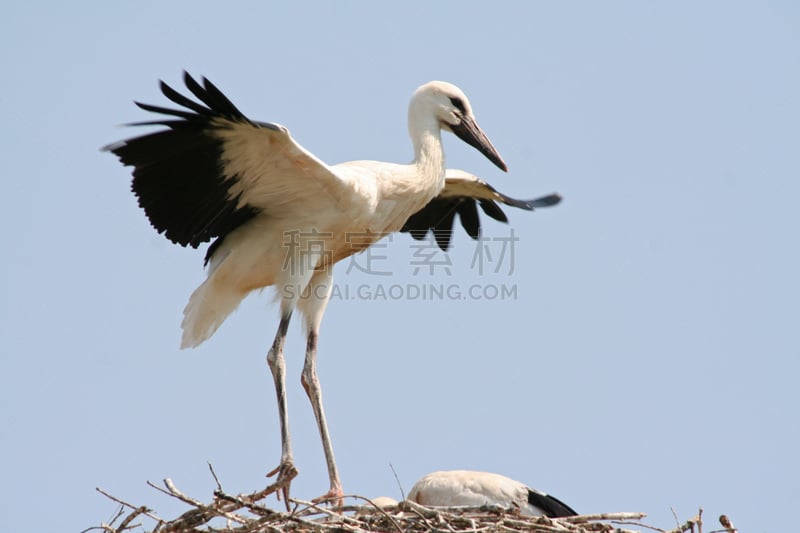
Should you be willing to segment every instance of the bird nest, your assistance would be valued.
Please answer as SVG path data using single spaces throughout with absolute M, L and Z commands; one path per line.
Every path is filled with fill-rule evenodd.
M 497 506 L 430 508 L 405 500 L 392 507 L 378 507 L 369 498 L 348 495 L 344 501 L 354 502 L 337 511 L 323 504 L 289 498 L 289 511 L 279 511 L 266 507 L 261 501 L 276 490 L 274 485 L 248 495 L 233 495 L 226 493 L 218 483 L 211 503 L 203 503 L 184 494 L 168 479 L 164 479 L 164 488 L 148 482 L 150 486 L 187 504 L 190 509 L 172 520 L 163 519 L 148 507 L 132 505 L 98 488 L 99 492 L 119 504 L 119 510 L 110 521 L 83 531 L 101 531 L 106 533 L 139 532 L 162 533 L 365 533 L 369 532 L 424 533 L 629 533 L 640 533 L 644 530 L 666 533 L 703 533 L 702 510 L 694 517 L 671 529 L 662 529 L 641 523 L 646 514 L 629 512 L 582 515 L 558 518 L 521 515 L 518 509 L 508 509 Z M 708 533 L 738 533 L 724 514 L 719 518 L 722 528 Z

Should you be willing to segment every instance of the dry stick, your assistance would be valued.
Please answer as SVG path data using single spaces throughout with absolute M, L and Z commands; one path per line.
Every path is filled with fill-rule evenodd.
M 180 516 L 177 520 L 170 522 L 171 527 L 183 521 L 194 525 L 198 521 L 197 525 L 207 522 L 217 516 L 221 516 L 237 523 L 245 525 L 253 521 L 247 518 L 238 516 L 228 511 L 217 508 L 212 505 L 206 505 L 182 493 L 174 484 L 171 479 L 165 478 L 163 481 L 168 490 L 166 491 L 149 481 L 147 483 L 158 490 L 178 499 L 197 508 L 187 512 Z
M 407 499 L 406 498 L 403 488 L 396 471 L 391 462 L 389 462 L 389 466 L 393 474 L 397 484 L 400 491 L 402 501 L 403 500 Z
M 676 529 L 670 530 L 673 531 L 683 531 L 680 520 L 676 511 L 674 507 L 670 507 L 671 512 L 674 518 L 676 526 Z
M 615 528 L 612 530 L 616 533 L 641 533 L 636 531 L 631 530 L 616 528 Z
M 534 524 L 506 519 L 502 523 L 501 525 L 512 531 L 519 531 L 519 527 L 529 528 L 534 527 L 533 531 L 549 531 L 560 532 L 571 531 L 563 526 L 558 525 L 539 523 L 538 522 Z M 509 527 L 508 524 L 516 527 Z M 581 527 L 580 531 L 584 531 Z
M 481 506 L 475 511 L 468 507 L 451 507 L 439 511 L 439 520 L 444 522 L 448 529 L 453 530 L 451 523 L 459 527 L 464 527 L 464 523 L 470 528 L 474 528 L 474 519 L 486 519 L 486 514 L 490 513 L 494 515 L 498 518 L 504 515 L 506 510 L 499 506 L 492 505 L 490 506 Z
M 480 528 L 476 528 L 464 529 L 454 530 L 449 524 L 445 523 L 449 530 L 455 533 L 469 533 L 482 533 L 490 530 L 493 526 L 488 525 Z
M 233 512 L 243 507 L 261 516 L 265 516 L 270 514 L 278 517 L 285 516 L 284 513 L 270 509 L 265 506 L 256 503 L 275 491 L 272 488 L 274 484 L 262 490 L 246 495 L 238 495 L 234 497 L 224 493 L 221 489 L 215 492 L 215 496 L 222 497 L 222 499 L 228 500 L 228 504 L 222 504 L 219 508 L 226 512 Z
M 140 508 L 113 496 L 96 486 L 96 490 L 102 494 L 113 501 L 121 505 L 129 508 L 135 511 Z M 153 511 L 147 508 L 146 510 L 138 514 L 143 514 L 148 517 L 159 522 L 163 522 L 163 520 L 153 513 Z
M 151 487 L 167 495 L 178 499 L 197 508 L 188 511 L 166 524 L 165 529 L 168 532 L 192 529 L 209 521 L 217 515 L 204 508 L 203 504 L 192 499 L 184 495 L 174 487 L 171 480 L 167 478 L 163 481 L 170 490 L 166 490 L 149 481 L 145 482 Z
M 518 528 L 528 528 L 532 527 L 550 531 L 585 531 L 585 529 L 578 525 L 563 521 L 549 518 L 544 516 L 532 517 L 533 521 L 526 521 L 518 519 L 505 518 L 502 523 Z
M 278 491 L 280 488 L 277 481 L 276 482 L 259 491 L 254 492 L 248 495 L 240 495 L 239 498 L 245 501 L 253 502 L 257 502 L 265 498 L 269 495 Z
M 503 531 L 507 533 L 519 533 L 519 530 L 510 527 L 503 524 L 499 524 L 498 527 Z
M 276 482 L 259 491 L 254 492 L 247 495 L 241 495 L 236 498 L 237 502 L 229 507 L 225 506 L 221 509 L 222 513 L 230 513 L 247 506 L 244 502 L 250 502 L 249 505 L 253 505 L 279 489 L 278 483 Z M 148 485 L 170 496 L 175 497 L 191 505 L 198 507 L 204 506 L 203 504 L 192 499 L 179 492 L 170 479 L 166 478 L 163 483 L 171 490 L 167 491 L 147 480 Z M 221 485 L 209 462 L 209 464 L 212 474 L 217 481 L 218 486 L 221 491 Z M 242 521 L 240 517 L 238 521 Z M 280 514 L 276 511 L 273 512 Z
M 181 491 L 177 489 L 173 482 L 170 478 L 164 478 L 163 482 L 166 487 L 171 495 L 184 502 L 197 507 L 205 507 L 205 504 L 188 496 L 184 495 Z
M 266 519 L 261 519 L 255 523 L 256 525 L 254 531 L 264 532 L 266 527 L 266 531 L 270 533 L 283 533 L 283 530 L 276 526 L 274 526 L 266 522 Z
M 361 531 L 360 527 L 353 529 L 353 526 L 341 523 L 329 524 L 305 519 L 294 513 L 286 516 L 289 520 L 295 521 L 308 526 L 313 529 L 315 528 L 330 529 L 336 531 L 344 529 L 348 531 Z
M 148 480 L 146 483 L 149 486 L 171 497 L 176 497 L 175 495 L 171 493 L 167 490 L 162 488 L 159 486 Z
M 641 527 L 662 533 L 666 533 L 664 529 L 659 528 L 638 522 L 634 521 L 612 521 L 612 523 L 622 525 L 630 525 L 638 527 Z
M 112 533 L 116 533 L 116 529 L 106 524 L 101 523 L 101 525 L 99 526 L 93 526 L 85 529 L 80 532 L 81 533 L 86 533 L 90 531 L 97 530 L 101 530 L 105 532 Z
M 125 510 L 125 505 L 120 504 L 117 510 L 112 518 L 106 523 L 101 522 L 101 526 L 94 526 L 84 529 L 79 533 L 86 533 L 90 531 L 96 530 L 100 530 L 105 531 L 111 533 L 116 533 L 117 529 L 111 525 L 124 514 Z
M 564 517 L 557 519 L 565 522 L 576 523 L 583 523 L 591 521 L 606 520 L 610 521 L 637 520 L 646 517 L 646 513 L 634 512 L 619 512 L 617 513 L 606 513 L 588 514 Z
M 589 523 L 585 518 L 596 519 L 596 515 L 580 515 L 578 516 L 553 518 L 553 519 L 543 516 L 537 517 L 532 521 L 526 521 L 521 519 L 505 518 L 502 524 L 507 524 L 516 528 L 520 529 L 533 527 L 542 530 L 568 531 L 577 533 L 586 532 L 586 528 L 579 524 L 585 524 L 591 527 L 592 531 L 608 531 L 613 527 L 609 524 L 602 524 L 598 522 Z M 630 530 L 615 528 L 615 533 L 637 533 Z M 635 513 L 615 513 L 616 516 Z M 602 516 L 606 517 L 615 515 L 607 514 Z
M 245 508 L 249 511 L 261 517 L 285 517 L 285 514 L 268 508 L 262 505 L 246 501 L 241 498 L 241 496 L 231 496 L 219 490 L 214 492 L 215 499 L 216 498 L 235 505 L 229 506 L 222 503 L 219 507 L 222 511 L 231 512 L 241 508 Z
M 308 508 L 312 508 L 319 512 L 318 513 L 333 517 L 347 523 L 353 523 L 360 526 L 360 521 L 339 513 L 325 509 L 313 502 L 301 500 L 294 498 L 289 498 L 290 502 L 300 505 L 304 505 Z M 303 514 L 303 510 L 297 513 L 299 515 Z M 347 498 L 351 496 L 343 496 Z
M 702 508 L 698 515 L 688 520 L 683 524 L 674 529 L 670 530 L 665 533 L 682 533 L 688 530 L 694 531 L 694 526 L 696 525 L 701 526 L 702 524 L 701 520 Z M 697 532 L 701 533 L 701 531 Z
M 383 508 L 376 505 L 371 499 L 364 497 L 356 495 L 351 495 L 352 498 L 360 499 L 364 500 L 374 507 L 381 514 L 390 520 L 400 533 L 405 533 L 405 531 L 394 518 L 387 513 Z M 401 492 L 402 494 L 402 487 Z
M 121 504 L 120 504 L 118 509 L 114 516 L 108 521 L 109 526 L 110 525 L 117 521 L 124 513 L 125 512 L 125 508 L 126 507 Z
M 210 461 L 207 462 L 210 471 L 217 485 L 217 487 L 218 491 L 222 492 L 223 491 L 222 486 L 219 479 L 216 474 Z
M 398 507 L 402 506 L 411 509 L 416 509 L 429 517 L 450 516 L 456 518 L 459 516 L 451 513 L 486 513 L 503 514 L 508 512 L 508 508 L 498 505 L 464 506 L 424 506 L 409 500 L 404 500 Z
M 404 508 L 417 515 L 425 524 L 429 531 L 435 531 L 436 529 L 427 519 L 424 513 L 428 511 L 427 509 L 415 503 L 408 500 L 403 500 L 398 506 L 401 510 Z
M 577 528 L 576 524 L 585 523 L 591 520 L 615 520 L 638 519 L 644 517 L 645 513 L 603 513 L 605 514 L 584 515 L 559 518 L 552 521 L 546 518 L 540 518 L 536 525 L 522 521 L 517 521 L 516 525 L 528 528 L 535 527 L 542 529 L 560 531 L 570 531 Z M 405 500 L 399 507 L 409 509 L 422 518 L 435 518 L 442 522 L 445 516 L 454 522 L 465 517 L 474 515 L 463 515 L 459 516 L 419 505 Z M 505 508 L 498 506 L 483 506 L 479 507 L 468 507 L 448 508 L 448 511 L 465 512 L 478 512 L 482 513 L 491 512 L 502 514 L 508 512 Z M 506 518 L 507 523 L 514 523 L 512 519 Z M 605 526 L 606 530 L 611 526 Z M 434 529 L 428 522 L 430 528 Z
M 146 506 L 141 506 L 135 510 L 128 515 L 120 524 L 116 529 L 117 532 L 121 532 L 129 528 L 137 527 L 136 525 L 130 526 L 131 522 L 137 517 L 142 514 L 146 513 L 148 510 Z
M 738 531 L 733 525 L 729 518 L 724 514 L 719 517 L 719 521 L 722 526 L 725 527 L 726 532 L 731 533 L 737 533 Z

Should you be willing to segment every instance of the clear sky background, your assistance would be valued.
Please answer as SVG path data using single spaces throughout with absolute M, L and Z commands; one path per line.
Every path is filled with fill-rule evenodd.
M 212 78 L 250 118 L 283 123 L 305 147 L 330 164 L 358 158 L 406 162 L 413 156 L 405 128 L 408 99 L 416 86 L 435 78 L 457 83 L 468 95 L 483 127 L 510 167 L 507 176 L 452 135 L 445 138 L 448 166 L 470 170 L 512 196 L 528 198 L 558 190 L 566 200 L 556 208 L 530 213 L 508 209 L 512 226 L 485 222 L 486 238 L 518 237 L 512 272 L 470 268 L 475 246 L 464 233 L 455 236 L 451 273 L 413 274 L 413 240 L 400 234 L 378 251 L 394 285 L 516 286 L 517 299 L 333 299 L 322 326 L 319 367 L 334 444 L 346 493 L 401 496 L 388 464 L 392 462 L 406 491 L 427 471 L 461 468 L 497 471 L 554 494 L 582 512 L 645 511 L 650 523 L 665 528 L 705 507 L 708 523 L 727 512 L 742 532 L 784 532 L 800 497 L 800 249 L 800 4 L 793 2 L 430 2 L 295 4 L 272 2 L 14 2 L 0 7 L 0 189 L 3 241 L 0 360 L 0 498 L 4 531 L 23 531 L 34 520 L 42 530 L 78 531 L 111 517 L 116 506 L 94 491 L 95 486 L 172 518 L 186 508 L 144 485 L 170 476 L 187 494 L 208 501 L 215 486 L 205 464 L 210 460 L 230 493 L 261 489 L 280 452 L 276 405 L 264 355 L 277 327 L 277 311 L 267 294 L 250 296 L 209 342 L 192 351 L 179 351 L 181 310 L 204 275 L 201 250 L 181 249 L 153 231 L 129 190 L 130 172 L 99 147 L 139 132 L 118 125 L 148 118 L 131 100 L 163 104 L 158 78 L 180 87 L 182 69 Z M 296 497 L 311 498 L 327 490 L 327 474 L 310 408 L 299 383 L 305 341 L 294 323 L 287 343 L 289 406 L 299 475 L 292 488 Z M 387 284 L 387 280 L 337 266 L 339 287 Z

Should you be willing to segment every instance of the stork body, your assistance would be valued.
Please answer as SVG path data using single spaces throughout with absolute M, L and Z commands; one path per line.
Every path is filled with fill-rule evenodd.
M 208 277 L 192 294 L 184 312 L 181 348 L 195 347 L 210 337 L 247 294 L 254 290 L 274 285 L 280 300 L 280 325 L 266 359 L 275 381 L 283 447 L 274 488 L 287 499 L 290 483 L 296 473 L 292 455 L 285 384 L 284 340 L 294 309 L 301 311 L 308 339 L 301 381 L 311 402 L 323 444 L 331 488 L 322 498 L 339 499 L 343 494 L 326 421 L 316 369 L 317 343 L 320 323 L 332 289 L 332 266 L 395 231 L 407 231 L 417 240 L 432 230 L 441 248 L 447 249 L 455 212 L 473 239 L 479 230 L 476 204 L 494 219 L 506 220 L 496 201 L 528 210 L 558 203 L 557 194 L 526 202 L 503 196 L 481 180 L 462 171 L 446 170 L 440 131 L 451 131 L 473 146 L 504 171 L 506 165 L 476 123 L 466 96 L 455 85 L 433 81 L 416 89 L 408 109 L 409 131 L 414 149 L 414 161 L 408 165 L 371 161 L 357 161 L 328 166 L 297 144 L 283 125 L 250 121 L 208 79 L 199 83 L 186 73 L 185 84 L 201 105 L 161 82 L 163 95 L 186 109 L 171 109 L 136 103 L 144 109 L 167 117 L 139 124 L 167 126 L 163 130 L 106 146 L 126 165 L 134 166 L 132 188 L 153 226 L 176 244 L 195 246 L 215 238 L 207 251 Z
M 438 507 L 497 505 L 507 508 L 517 508 L 524 515 L 556 517 L 572 516 L 578 513 L 556 498 L 538 490 L 531 488 L 520 482 L 498 474 L 483 472 L 458 470 L 433 472 L 420 479 L 411 489 L 408 499 L 422 505 Z

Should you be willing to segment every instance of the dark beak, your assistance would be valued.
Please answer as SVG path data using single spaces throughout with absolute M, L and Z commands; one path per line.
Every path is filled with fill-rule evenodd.
M 476 148 L 478 150 L 501 170 L 507 171 L 507 167 L 505 163 L 486 135 L 477 124 L 473 118 L 466 116 L 462 116 L 459 124 L 450 126 L 452 132 L 465 142 Z

